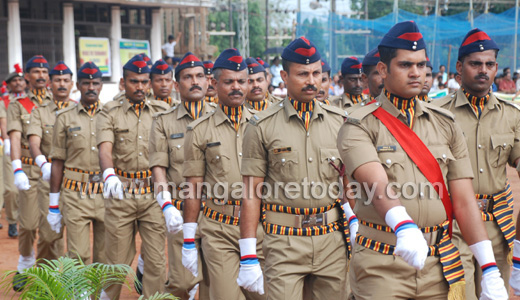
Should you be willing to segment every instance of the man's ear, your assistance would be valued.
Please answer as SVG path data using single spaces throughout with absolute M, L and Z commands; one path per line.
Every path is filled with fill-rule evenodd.
M 380 61 L 376 66 L 376 68 L 383 79 L 385 79 L 388 77 L 389 71 L 388 73 L 388 68 L 386 64 Z

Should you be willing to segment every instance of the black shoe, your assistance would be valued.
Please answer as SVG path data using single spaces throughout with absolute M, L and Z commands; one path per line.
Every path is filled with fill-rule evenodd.
M 16 223 L 14 224 L 9 224 L 8 232 L 8 236 L 12 238 L 16 238 L 18 235 L 17 225 Z
M 136 270 L 136 275 L 137 279 L 135 280 L 134 285 L 136 292 L 140 295 L 142 295 L 142 283 L 143 275 L 140 271 L 138 267 Z
M 17 271 L 13 279 L 13 289 L 15 292 L 19 292 L 23 290 L 27 282 L 27 278 L 28 279 L 25 275 L 23 275 L 18 272 Z

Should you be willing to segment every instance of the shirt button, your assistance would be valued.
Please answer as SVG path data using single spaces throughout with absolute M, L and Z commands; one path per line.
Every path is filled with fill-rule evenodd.
M 220 158 L 220 156 L 217 155 L 216 158 L 218 161 Z
M 331 158 L 331 161 L 335 161 L 336 159 L 333 155 Z
M 442 154 L 442 158 L 445 159 L 447 158 L 446 154 Z
M 308 159 L 309 162 L 312 162 L 313 160 L 312 156 L 311 158 L 310 156 Z
M 237 133 L 237 137 L 240 137 L 239 133 L 238 135 Z
M 94 121 L 94 119 L 92 118 L 89 120 Z
M 140 151 L 139 156 L 142 156 L 144 154 L 141 152 Z
M 175 146 L 179 149 L 181 148 L 181 145 L 179 145 Z
M 95 147 L 91 147 L 91 151 L 92 149 L 93 151 L 97 149 Z
M 141 123 L 141 120 L 139 118 L 138 123 Z
M 308 138 L 310 135 L 310 133 L 308 131 L 306 135 Z
M 96 134 L 93 132 L 90 134 L 93 136 Z
M 48 134 L 49 132 L 50 131 L 46 131 L 44 132 Z
M 142 139 L 142 136 L 138 136 L 139 139 Z
M 281 160 L 282 163 L 285 163 L 286 161 L 285 157 L 284 159 L 283 157 Z
M 239 154 L 240 158 L 242 155 L 241 151 Z
M 485 172 L 484 171 L 482 168 L 478 171 L 481 173 Z
M 120 138 L 120 141 L 124 141 L 124 139 L 122 138 Z
M 503 145 L 504 149 L 507 145 L 505 142 Z
M 420 198 L 424 198 L 424 193 L 422 192 L 420 192 Z
M 391 162 L 391 159 L 387 159 L 386 162 L 386 164 L 391 164 L 392 160 Z
M 77 137 L 77 134 L 72 135 L 75 137 Z
M 27 124 L 31 123 L 29 122 L 31 121 L 26 121 Z
M 478 147 L 478 149 L 481 149 L 482 147 L 483 146 L 479 144 Z
M 311 185 L 314 185 L 316 183 L 313 181 L 311 181 Z

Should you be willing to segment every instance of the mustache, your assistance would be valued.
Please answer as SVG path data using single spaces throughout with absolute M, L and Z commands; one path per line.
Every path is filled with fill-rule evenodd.
M 325 91 L 323 90 L 321 90 L 317 93 L 320 95 L 324 95 L 325 93 Z
M 201 87 L 196 85 L 196 86 L 191 87 L 189 90 L 189 91 L 193 91 L 193 90 L 197 89 L 202 91 L 202 88 Z
M 478 75 L 473 79 L 483 79 L 488 80 L 490 79 L 489 76 L 488 76 L 484 74 L 480 74 L 482 75 Z
M 307 85 L 306 87 L 302 88 L 302 91 L 312 90 L 313 91 L 317 91 L 317 87 L 313 85 Z
M 144 91 L 136 90 L 138 91 L 134 92 L 134 95 L 143 94 L 144 94 Z
M 59 90 L 57 91 L 67 91 L 67 89 L 63 87 L 61 87 L 57 89 Z
M 214 90 L 216 89 L 211 85 L 209 85 L 208 87 L 208 91 L 209 89 Z
M 235 90 L 228 94 L 228 96 L 233 96 L 237 95 L 239 96 L 243 96 L 243 93 L 239 91 Z
M 46 82 L 46 80 L 42 78 L 40 78 L 36 80 L 37 81 L 35 82 L 42 83 Z
M 384 88 L 384 84 L 382 84 L 378 86 L 379 89 L 383 89 Z
M 250 91 L 252 92 L 261 91 L 261 89 L 259 88 L 254 88 Z
M 86 95 L 90 95 L 97 96 L 97 93 L 93 91 L 89 91 L 84 94 Z

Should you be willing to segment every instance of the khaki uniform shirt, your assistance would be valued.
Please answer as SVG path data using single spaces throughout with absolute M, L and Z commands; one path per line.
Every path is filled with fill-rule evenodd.
M 3 118 L 7 118 L 7 111 L 4 100 L 2 99 L 0 99 L 1 103 L 0 104 L 0 119 Z M 11 95 L 8 96 L 9 101 L 11 101 Z
M 18 100 L 25 98 L 18 98 L 9 105 L 7 112 L 7 132 L 16 131 L 21 132 L 21 143 L 22 147 L 26 147 L 28 149 L 22 149 L 22 156 L 31 158 L 28 148 L 29 146 L 27 132 L 29 127 L 31 123 L 31 115 L 32 111 L 30 112 L 27 111 Z M 35 95 L 30 91 L 27 93 L 27 97 L 35 104 L 35 108 L 40 106 L 39 102 Z M 47 93 L 44 98 L 43 104 L 53 101 L 52 100 L 50 93 Z
M 184 180 L 182 173 L 182 167 L 184 160 L 184 143 L 186 131 L 188 124 L 194 121 L 191 115 L 182 103 L 164 112 L 159 113 L 154 116 L 150 138 L 149 150 L 150 154 L 150 168 L 157 166 L 167 168 L 167 178 L 168 182 L 174 182 L 178 187 Z M 201 117 L 210 112 L 216 109 L 217 105 L 213 103 L 204 102 L 204 104 Z
M 30 125 L 27 132 L 27 136 L 35 135 L 41 138 L 40 150 L 44 156 L 48 157 L 50 153 L 52 144 L 52 139 L 54 127 L 56 119 L 56 115 L 59 110 L 57 106 L 54 101 L 50 101 L 33 110 L 31 116 Z M 74 103 L 71 99 L 70 101 Z
M 217 198 L 221 200 L 226 197 L 229 200 L 236 200 L 241 201 L 240 186 L 232 186 L 233 183 L 242 183 L 242 178 L 240 171 L 242 156 L 242 150 L 243 136 L 247 123 L 253 115 L 247 108 L 243 109 L 240 125 L 238 132 L 236 131 L 228 117 L 219 106 L 214 111 L 200 118 L 188 125 L 184 145 L 184 154 L 183 177 L 204 177 L 204 182 L 208 183 L 211 189 L 204 191 L 208 198 Z M 224 194 L 221 188 L 220 195 L 214 195 L 213 190 L 218 183 L 221 183 L 228 186 L 227 194 Z M 233 193 L 234 189 L 238 191 Z
M 326 206 L 335 202 L 339 194 L 339 173 L 328 161 L 332 162 L 341 170 L 342 162 L 336 146 L 337 135 L 346 114 L 341 110 L 316 101 L 310 121 L 309 129 L 307 132 L 303 123 L 288 97 L 281 102 L 254 116 L 246 130 L 243 147 L 244 157 L 241 171 L 243 176 L 263 177 L 266 184 L 271 185 L 272 191 L 263 201 L 269 204 L 276 204 L 293 207 L 310 208 Z M 336 197 L 331 197 L 327 191 L 322 199 L 305 196 L 311 193 L 304 193 L 305 185 L 307 181 L 307 187 L 311 187 L 315 184 L 320 184 L 328 191 L 329 187 L 335 183 L 333 191 Z M 297 183 L 301 188 L 302 193 L 296 194 L 294 199 L 290 199 L 294 195 L 286 195 L 283 188 L 276 184 L 283 183 Z
M 75 104 L 70 103 L 68 107 L 58 112 L 56 118 L 56 122 L 54 128 L 53 140 L 50 155 L 51 159 L 59 159 L 64 161 L 65 167 L 90 172 L 99 172 L 100 170 L 98 151 L 96 140 L 96 129 L 97 117 L 102 108 L 100 102 L 95 115 L 92 118 L 81 103 Z
M 338 148 L 346 165 L 346 173 L 351 177 L 356 169 L 361 165 L 371 162 L 381 163 L 387 174 L 389 183 L 396 183 L 402 186 L 411 185 L 417 188 L 415 193 L 410 193 L 409 197 L 400 196 L 401 203 L 418 226 L 424 227 L 437 225 L 445 221 L 447 217 L 441 200 L 428 181 L 409 157 L 383 123 L 370 113 L 380 107 L 406 124 L 406 118 L 383 94 L 376 98 L 377 102 L 358 109 L 349 115 L 338 136 Z M 445 181 L 473 177 L 468 152 L 461 129 L 454 121 L 453 116 L 450 112 L 428 103 L 417 101 L 413 130 L 428 148 L 439 163 Z M 364 192 L 355 207 L 355 211 L 358 218 L 372 223 L 386 225 L 385 220 L 380 217 Z M 401 188 L 394 191 L 401 192 Z
M 493 194 L 503 190 L 506 185 L 506 162 L 515 167 L 515 162 L 520 156 L 520 110 L 509 101 L 499 99 L 492 93 L 482 112 L 480 119 L 478 119 L 469 101 L 460 88 L 456 93 L 432 102 L 450 111 L 455 115 L 457 123 L 462 129 L 468 148 L 471 165 L 475 175 L 473 186 L 476 193 L 483 194 Z
M 342 94 L 341 96 L 331 96 L 329 100 L 331 104 L 330 105 L 340 108 L 346 111 L 347 111 L 352 107 L 356 105 L 346 94 Z M 365 100 L 361 102 L 362 104 Z M 358 103 L 356 104 L 361 104 L 359 103 Z
M 273 104 L 276 103 L 277 103 L 283 100 L 283 99 L 273 95 L 272 94 L 268 92 L 268 98 L 269 102 Z
M 113 144 L 112 154 L 114 167 L 123 171 L 132 172 L 144 171 L 149 169 L 148 152 L 149 136 L 152 123 L 152 116 L 157 113 L 168 109 L 169 105 L 165 102 L 153 100 L 144 100 L 144 106 L 139 117 L 137 116 L 131 103 L 126 100 L 108 102 L 97 116 L 96 135 L 97 146 L 104 142 L 109 142 Z

